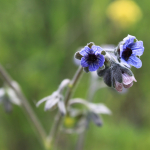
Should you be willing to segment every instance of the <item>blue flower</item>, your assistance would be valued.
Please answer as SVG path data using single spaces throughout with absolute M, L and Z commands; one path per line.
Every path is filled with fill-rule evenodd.
M 142 66 L 142 62 L 139 58 L 139 56 L 141 56 L 143 54 L 144 50 L 143 43 L 142 41 L 138 41 L 135 36 L 128 35 L 127 37 L 123 39 L 123 43 L 121 43 L 119 49 L 119 54 L 120 52 L 119 57 L 120 57 L 119 60 L 128 67 L 130 68 L 130 65 L 135 66 L 133 67 L 140 68 Z
M 99 46 L 94 45 L 90 43 L 88 46 L 86 46 L 80 51 L 75 54 L 75 56 L 77 59 L 81 59 L 81 66 L 87 69 L 84 70 L 89 70 L 86 72 L 90 71 L 93 72 L 91 71 L 96 71 L 98 68 L 103 66 L 105 59 L 103 55 L 100 53 L 103 51 L 101 47 Z

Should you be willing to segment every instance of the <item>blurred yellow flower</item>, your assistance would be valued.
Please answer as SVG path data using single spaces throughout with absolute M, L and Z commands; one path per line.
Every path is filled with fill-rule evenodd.
M 118 24 L 123 28 L 129 27 L 131 25 L 137 22 L 137 21 L 141 19 L 142 15 L 141 9 L 140 8 L 134 1 L 130 0 L 118 0 L 113 2 L 108 6 L 107 11 L 107 15 L 111 20 L 117 24 Z
M 64 123 L 66 127 L 72 127 L 74 125 L 75 121 L 75 119 L 68 116 L 66 116 L 64 120 Z

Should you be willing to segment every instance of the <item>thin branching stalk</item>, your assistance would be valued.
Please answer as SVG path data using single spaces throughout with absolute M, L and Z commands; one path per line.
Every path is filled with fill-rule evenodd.
M 86 132 L 86 130 L 83 131 L 83 132 L 78 135 L 78 137 L 76 145 L 76 150 L 83 150 L 85 138 Z M 96 85 L 93 85 L 93 81 L 91 79 L 90 84 L 87 94 L 88 92 L 87 96 L 87 100 L 90 102 L 94 101 L 93 100 L 94 95 L 97 90 L 97 87 L 96 90 L 94 86 Z M 106 87 L 103 85 L 103 82 L 101 82 L 101 86 L 99 86 L 99 89 L 104 88 L 102 87 Z
M 54 141 L 56 138 L 58 131 L 59 133 L 59 128 L 60 128 L 63 117 L 60 113 L 61 112 L 58 112 L 55 118 L 54 122 L 50 131 L 50 133 L 47 139 L 48 144 L 50 148 L 54 147 L 52 146 L 54 142 Z M 72 95 L 74 89 L 83 71 L 83 68 L 80 66 L 76 72 L 68 87 L 65 97 L 65 104 L 67 108 L 68 102 L 70 99 Z
M 37 137 L 39 138 L 43 145 L 44 142 L 44 146 L 45 148 L 46 133 L 43 127 L 42 126 L 42 125 L 36 115 L 28 102 L 28 101 L 23 94 L 20 89 L 19 89 L 15 86 L 14 86 L 13 82 L 14 82 L 10 76 L 2 66 L 1 64 L 0 66 L 0 75 L 5 83 L 8 84 L 9 87 L 12 88 L 20 100 L 21 102 L 22 108 L 23 106 L 24 111 L 27 116 L 27 118 L 30 118 L 31 123 L 33 126 L 35 130 L 36 128 L 37 132 L 35 133 L 38 133 Z

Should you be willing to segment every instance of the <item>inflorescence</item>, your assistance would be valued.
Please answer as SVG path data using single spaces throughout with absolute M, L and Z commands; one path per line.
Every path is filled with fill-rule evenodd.
M 81 65 L 86 73 L 87 72 L 97 71 L 98 76 L 103 78 L 104 82 L 110 87 L 116 88 L 115 89 L 119 92 L 120 92 L 125 88 L 129 88 L 133 85 L 133 81 L 137 82 L 134 76 L 134 75 L 130 69 L 132 65 L 133 66 L 137 68 L 141 68 L 142 66 L 142 62 L 139 57 L 143 54 L 144 50 L 143 43 L 142 41 L 138 41 L 135 36 L 128 35 L 127 37 L 123 39 L 124 40 L 120 42 L 117 47 L 111 50 L 104 50 L 99 46 L 94 45 L 94 43 L 90 43 L 82 49 L 79 51 L 75 53 L 75 58 L 81 60 Z
M 130 88 L 133 84 L 133 82 L 137 82 L 131 70 L 131 65 L 139 69 L 142 65 L 140 58 L 144 51 L 143 42 L 138 40 L 133 36 L 129 35 L 119 43 L 117 47 L 110 49 L 104 49 L 99 46 L 97 46 L 92 42 L 79 51 L 75 52 L 75 58 L 79 60 L 81 65 L 72 80 L 64 79 L 60 84 L 57 90 L 50 95 L 40 100 L 37 104 L 38 106 L 45 101 L 45 111 L 54 109 L 54 108 L 58 107 L 58 109 L 61 114 L 61 116 L 65 116 L 67 120 L 75 118 L 76 122 L 72 127 L 67 128 L 63 127 L 63 130 L 69 133 L 80 133 L 87 129 L 90 121 L 94 122 L 95 125 L 100 126 L 102 125 L 102 120 L 99 114 L 105 114 L 110 115 L 111 111 L 102 103 L 95 104 L 91 102 L 90 98 L 88 96 L 88 101 L 84 99 L 79 98 L 71 99 L 71 95 L 72 89 L 79 78 L 83 69 L 86 73 L 91 72 L 93 73 L 97 72 L 96 77 L 101 77 L 106 85 L 115 89 L 119 92 L 121 92 L 125 89 Z M 96 79 L 94 83 L 91 79 L 90 89 L 92 89 L 92 96 L 99 87 L 98 85 L 99 83 Z M 84 105 L 86 109 L 85 111 L 81 109 L 76 108 L 76 109 L 72 107 L 73 104 L 77 104 Z M 56 119 L 54 126 L 56 128 L 56 132 L 59 127 L 59 119 Z M 67 90 L 64 98 L 63 93 L 67 87 Z M 71 125 L 72 123 L 74 121 L 71 121 Z M 95 90 L 94 88 L 95 85 Z

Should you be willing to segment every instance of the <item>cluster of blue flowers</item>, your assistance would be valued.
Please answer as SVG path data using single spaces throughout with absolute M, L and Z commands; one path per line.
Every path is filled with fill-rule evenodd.
M 128 88 L 132 86 L 134 81 L 136 82 L 134 75 L 130 69 L 132 65 L 133 66 L 137 68 L 141 68 L 142 66 L 142 62 L 139 57 L 143 54 L 144 50 L 143 43 L 142 41 L 138 41 L 135 36 L 128 35 L 128 36 L 121 41 L 115 49 L 109 50 L 104 50 L 99 46 L 94 45 L 94 43 L 90 43 L 86 46 L 80 51 L 76 52 L 75 57 L 76 58 L 80 60 L 81 60 L 81 65 L 86 73 L 87 72 L 97 71 L 98 76 L 102 77 L 104 81 L 109 87 L 115 88 L 118 92 L 122 92 L 123 88 Z

